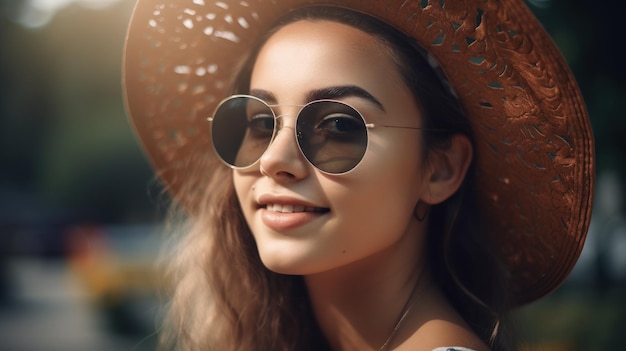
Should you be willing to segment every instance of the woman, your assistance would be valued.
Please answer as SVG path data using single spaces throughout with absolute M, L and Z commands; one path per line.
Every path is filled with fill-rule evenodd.
M 126 55 L 126 89 L 130 112 L 143 143 L 174 198 L 185 210 L 187 226 L 170 262 L 173 293 L 163 345 L 177 349 L 205 350 L 429 350 L 452 347 L 486 350 L 515 349 L 507 318 L 512 307 L 537 299 L 555 289 L 570 271 L 582 246 L 589 221 L 593 167 L 590 129 L 578 90 L 561 57 L 525 7 L 517 1 L 421 1 L 398 3 L 351 1 L 216 2 L 211 4 L 196 0 L 188 4 L 139 1 L 130 27 Z

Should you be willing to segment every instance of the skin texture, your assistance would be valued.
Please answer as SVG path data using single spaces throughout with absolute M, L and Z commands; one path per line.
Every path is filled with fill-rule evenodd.
M 367 123 L 421 127 L 422 117 L 413 97 L 404 84 L 386 47 L 368 34 L 342 24 L 325 21 L 301 21 L 285 26 L 272 36 L 259 53 L 251 78 L 251 94 L 261 97 L 270 104 L 284 104 L 275 108 L 276 115 L 284 115 L 281 129 L 258 163 L 247 169 L 234 171 L 235 188 L 246 220 L 255 238 L 261 259 L 268 269 L 285 274 L 304 275 L 318 323 L 335 350 L 376 350 L 385 342 L 420 276 L 416 292 L 417 303 L 391 345 L 399 349 L 417 350 L 456 345 L 480 349 L 484 348 L 429 280 L 423 252 L 426 223 L 415 220 L 413 213 L 417 203 L 435 204 L 443 201 L 458 189 L 472 157 L 470 143 L 463 137 L 454 137 L 450 149 L 430 155 L 429 162 L 425 162 L 421 131 L 390 128 L 371 129 L 369 147 L 361 163 L 352 171 L 343 175 L 327 175 L 311 166 L 299 151 L 293 131 L 298 107 L 288 105 L 308 103 L 314 92 L 326 91 L 326 95 L 317 97 L 338 99 L 352 105 L 364 115 Z M 280 214 L 265 208 L 269 204 L 323 208 L 323 212 Z M 329 87 L 357 86 L 377 100 L 360 96 L 327 96 Z

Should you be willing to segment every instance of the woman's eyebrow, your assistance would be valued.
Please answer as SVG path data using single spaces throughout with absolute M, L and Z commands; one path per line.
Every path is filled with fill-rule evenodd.
M 353 85 L 347 85 L 345 86 L 335 86 L 313 90 L 307 96 L 307 101 L 311 101 L 329 99 L 337 99 L 349 97 L 357 97 L 362 98 L 371 102 L 378 107 L 381 111 L 385 112 L 384 107 L 381 102 L 363 88 Z
M 277 104 L 277 100 L 273 93 L 270 92 L 265 90 L 259 89 L 254 89 L 250 90 L 249 95 L 256 97 L 264 101 L 265 103 L 270 104 Z
M 326 99 L 335 100 L 348 97 L 358 97 L 369 101 L 382 111 L 385 112 L 385 109 L 381 102 L 363 88 L 353 85 L 348 85 L 344 86 L 333 86 L 310 91 L 307 95 L 307 102 L 318 100 L 324 100 Z M 261 89 L 251 89 L 249 94 L 258 98 L 271 105 L 274 104 L 279 104 L 274 94 L 269 91 Z

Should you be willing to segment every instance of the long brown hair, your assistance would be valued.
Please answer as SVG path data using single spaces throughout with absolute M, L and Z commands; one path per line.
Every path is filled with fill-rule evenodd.
M 201 183 L 200 205 L 188 217 L 187 225 L 182 229 L 184 236 L 168 260 L 168 276 L 173 286 L 171 302 L 161 337 L 163 349 L 192 350 L 321 350 L 329 348 L 314 318 L 302 277 L 277 274 L 266 269 L 260 260 L 253 237 L 243 217 L 234 191 L 231 170 L 217 163 L 209 166 L 216 170 L 209 175 L 190 175 L 189 192 L 197 192 Z M 429 213 L 428 258 L 434 279 L 452 304 L 477 334 L 495 350 L 513 350 L 513 341 L 508 333 L 506 273 L 484 235 L 483 222 L 474 200 L 474 167 L 470 166 L 467 176 L 458 192 L 441 204 L 433 207 Z M 266 39 L 283 26 L 301 20 L 331 20 L 352 26 L 377 38 L 388 47 L 399 71 L 423 112 L 425 127 L 448 132 L 424 133 L 425 162 L 430 154 L 449 147 L 451 135 L 464 134 L 473 142 L 471 126 L 457 99 L 443 76 L 429 60 L 428 53 L 409 37 L 388 25 L 371 17 L 342 8 L 314 6 L 293 10 L 267 33 Z M 243 64 L 232 93 L 247 93 L 253 64 L 264 41 L 260 41 Z

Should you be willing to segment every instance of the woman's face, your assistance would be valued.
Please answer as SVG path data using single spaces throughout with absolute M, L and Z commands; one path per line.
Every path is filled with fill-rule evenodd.
M 341 175 L 328 175 L 314 168 L 299 151 L 294 131 L 295 116 L 300 108 L 294 105 L 306 104 L 312 99 L 335 99 L 348 103 L 361 112 L 367 123 L 420 127 L 422 119 L 412 96 L 404 84 L 386 47 L 369 35 L 346 25 L 327 21 L 300 21 L 285 26 L 273 35 L 263 47 L 254 65 L 251 80 L 251 95 L 256 95 L 275 107 L 275 115 L 282 115 L 282 126 L 272 143 L 255 166 L 234 172 L 235 189 L 246 220 L 256 241 L 261 259 L 269 269 L 279 273 L 304 275 L 323 272 L 399 250 L 407 236 L 419 236 L 422 227 L 413 217 L 414 207 L 427 189 L 423 169 L 422 131 L 382 127 L 370 129 L 368 148 L 361 163 L 351 172 Z

